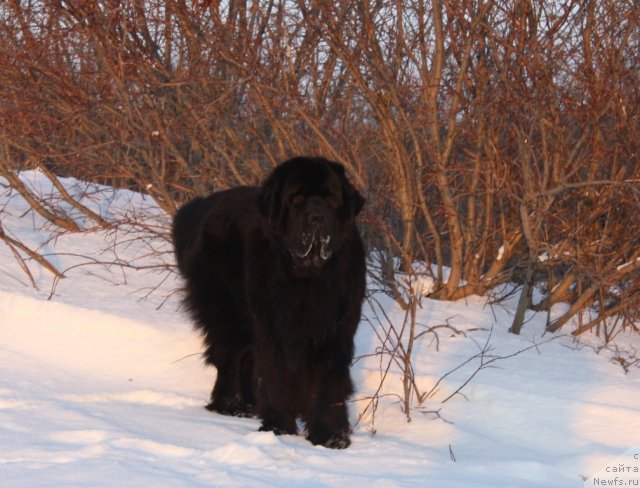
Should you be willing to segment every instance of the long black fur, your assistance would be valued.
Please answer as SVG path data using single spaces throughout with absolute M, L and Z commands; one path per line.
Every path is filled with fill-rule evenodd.
M 320 158 L 294 158 L 276 168 L 261 187 L 240 187 L 193 200 L 179 210 L 174 220 L 173 235 L 178 267 L 186 282 L 185 304 L 197 327 L 204 335 L 206 361 L 217 368 L 217 376 L 208 409 L 230 415 L 258 415 L 262 420 L 261 430 L 282 434 L 296 434 L 296 418 L 302 419 L 306 425 L 307 437 L 312 443 L 343 449 L 350 444 L 348 416 L 346 402 L 353 391 L 349 368 L 353 355 L 353 338 L 358 324 L 365 291 L 365 253 L 354 220 L 365 202 L 346 177 L 342 165 Z

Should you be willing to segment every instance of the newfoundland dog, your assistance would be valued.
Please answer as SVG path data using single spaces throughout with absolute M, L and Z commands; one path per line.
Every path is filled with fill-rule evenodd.
M 298 417 L 305 423 L 307 438 L 312 444 L 344 449 L 350 445 L 347 400 L 353 391 L 349 369 L 354 350 L 353 339 L 359 320 L 365 289 L 365 252 L 354 220 L 365 202 L 347 178 L 343 165 L 321 158 L 297 157 L 278 165 L 261 187 L 239 187 L 190 201 L 178 211 L 173 224 L 173 238 L 178 267 L 186 282 L 185 306 L 204 338 L 206 362 L 217 368 L 217 376 L 208 409 L 224 414 L 242 416 L 258 415 L 262 422 L 260 430 L 283 434 L 295 434 Z

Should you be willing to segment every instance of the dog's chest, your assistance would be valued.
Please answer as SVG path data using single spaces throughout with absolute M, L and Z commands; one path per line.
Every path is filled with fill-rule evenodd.
M 344 302 L 340 295 L 340 290 L 330 283 L 313 280 L 285 284 L 275 298 L 274 302 L 275 328 L 284 335 L 293 336 L 300 338 L 306 337 L 314 341 L 321 341 L 328 335 L 335 331 L 341 318 L 340 303 Z

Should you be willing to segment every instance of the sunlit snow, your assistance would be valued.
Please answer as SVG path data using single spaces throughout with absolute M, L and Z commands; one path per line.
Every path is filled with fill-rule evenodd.
M 357 359 L 352 371 L 357 390 L 350 408 L 354 431 L 352 447 L 342 452 L 313 446 L 301 436 L 280 436 L 257 432 L 259 420 L 219 416 L 204 409 L 216 371 L 203 367 L 200 339 L 179 307 L 179 280 L 172 270 L 171 246 L 153 232 L 167 232 L 170 220 L 147 196 L 63 180 L 73 194 L 84 193 L 83 202 L 106 218 L 130 223 L 105 230 L 83 222 L 86 233 L 57 233 L 0 179 L 0 215 L 4 231 L 45 255 L 67 277 L 59 280 L 34 262 L 27 263 L 38 288 L 34 289 L 9 248 L 0 240 L 0 485 L 6 487 L 77 486 L 139 487 L 245 486 L 356 487 L 575 487 L 640 442 L 640 377 L 637 367 L 628 374 L 612 359 L 614 353 L 574 342 L 571 338 L 542 335 L 548 316 L 529 312 L 522 337 L 507 333 L 517 298 L 492 306 L 479 296 L 453 303 L 423 299 L 417 320 L 420 331 L 441 325 L 418 339 L 413 352 L 417 386 L 425 393 L 438 386 L 422 406 L 413 410 L 409 424 L 398 403 L 402 388 L 399 368 L 391 364 L 378 403 L 371 404 L 390 359 L 376 354 L 387 318 L 400 327 L 406 314 L 387 296 L 377 293 L 374 306 L 367 306 L 357 337 Z M 27 172 L 20 177 L 46 194 L 52 187 L 39 172 Z M 479 372 L 459 394 L 442 403 L 475 372 L 481 361 L 501 357 Z M 618 337 L 621 348 L 640 348 L 637 336 Z M 141 221 L 151 225 L 144 231 L 134 224 Z M 563 306 L 551 311 L 551 315 L 562 314 Z

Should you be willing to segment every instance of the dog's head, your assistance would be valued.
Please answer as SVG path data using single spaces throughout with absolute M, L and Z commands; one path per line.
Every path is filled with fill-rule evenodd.
M 344 168 L 341 164 L 321 158 L 298 157 L 284 162 L 273 171 L 264 184 L 259 197 L 259 208 L 268 228 L 290 255 L 297 266 L 307 268 L 320 268 L 340 249 L 356 215 L 360 212 L 364 204 L 364 199 L 347 179 Z

